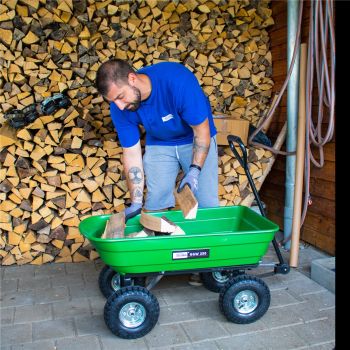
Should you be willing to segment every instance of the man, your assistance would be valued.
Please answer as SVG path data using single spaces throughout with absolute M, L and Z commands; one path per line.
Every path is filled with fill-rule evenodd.
M 145 67 L 135 72 L 127 62 L 119 59 L 111 59 L 101 65 L 97 72 L 96 85 L 98 90 L 110 104 L 111 117 L 123 149 L 123 165 L 131 198 L 131 205 L 125 209 L 126 220 L 140 213 L 143 202 L 144 179 L 146 179 L 147 192 L 144 207 L 147 211 L 164 210 L 175 206 L 174 189 L 177 176 L 181 167 L 185 175 L 179 185 L 178 191 L 188 184 L 196 197 L 199 207 L 215 207 L 219 205 L 218 196 L 218 161 L 216 139 L 216 131 L 213 121 L 210 104 L 193 73 L 182 64 L 171 62 L 164 62 Z M 145 153 L 142 160 L 139 129 L 138 125 L 143 125 L 146 132 Z

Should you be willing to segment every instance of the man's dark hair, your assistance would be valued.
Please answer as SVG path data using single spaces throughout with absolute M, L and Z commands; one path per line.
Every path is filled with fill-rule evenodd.
M 99 68 L 97 72 L 96 77 L 95 84 L 98 91 L 102 96 L 106 96 L 112 83 L 117 84 L 123 83 L 127 83 L 129 73 L 135 73 L 134 69 L 125 61 L 120 59 L 113 58 L 108 61 L 104 62 Z

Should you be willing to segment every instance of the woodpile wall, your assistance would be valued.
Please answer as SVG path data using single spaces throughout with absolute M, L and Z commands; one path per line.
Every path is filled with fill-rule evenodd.
M 121 149 L 109 115 L 109 106 L 95 90 L 94 81 L 99 64 L 110 58 L 115 57 L 129 60 L 136 68 L 163 61 L 181 62 L 194 72 L 209 98 L 214 113 L 224 113 L 243 118 L 256 125 L 269 106 L 273 84 L 272 77 L 272 58 L 267 27 L 274 24 L 268 1 L 249 1 L 199 0 L 165 1 L 21 0 L 3 0 L 0 6 L 0 122 L 1 126 L 0 169 L 0 257 L 2 265 L 55 262 L 75 262 L 95 259 L 98 255 L 78 230 L 79 222 L 86 216 L 121 211 L 130 198 L 121 162 Z M 252 197 L 244 171 L 228 148 L 221 148 L 219 164 L 219 192 L 221 205 L 241 204 L 251 205 Z M 42 116 L 23 129 L 16 130 L 9 128 L 3 114 L 14 108 L 22 109 L 32 103 L 39 103 L 47 97 L 66 90 L 72 105 L 53 114 Z M 254 179 L 259 187 L 272 159 L 272 153 L 252 147 L 249 151 L 249 165 Z

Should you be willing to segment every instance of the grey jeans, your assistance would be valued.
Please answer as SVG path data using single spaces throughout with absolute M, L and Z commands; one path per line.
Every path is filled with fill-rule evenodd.
M 191 165 L 193 152 L 193 144 L 188 144 L 177 146 L 146 146 L 143 160 L 143 164 L 147 189 L 146 199 L 144 207 L 148 210 L 157 210 L 164 209 L 175 206 L 175 198 L 173 193 L 175 189 L 176 179 L 181 166 L 185 174 L 189 171 L 189 166 Z M 199 207 L 215 207 L 219 206 L 218 193 L 218 157 L 216 139 L 214 135 L 211 139 L 209 152 L 199 177 L 199 187 L 196 197 L 198 201 Z

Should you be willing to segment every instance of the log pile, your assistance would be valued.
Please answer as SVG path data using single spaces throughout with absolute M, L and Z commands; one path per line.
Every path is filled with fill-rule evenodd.
M 272 88 L 272 60 L 266 27 L 273 24 L 268 1 L 233 1 L 215 0 L 147 1 L 26 0 L 3 0 L 0 5 L 0 163 L 0 257 L 2 265 L 55 262 L 75 262 L 95 259 L 98 255 L 80 234 L 78 228 L 79 221 L 89 215 L 117 212 L 123 209 L 129 198 L 121 161 L 121 149 L 109 116 L 109 106 L 98 94 L 93 85 L 97 69 L 101 63 L 110 58 L 116 57 L 130 60 L 136 69 L 146 65 L 162 61 L 182 62 L 194 72 L 210 100 L 214 112 L 230 114 L 244 118 L 256 125 L 269 106 Z M 250 190 L 241 168 L 227 147 L 220 158 L 219 170 L 220 184 L 219 192 L 221 205 L 244 204 Z M 16 131 L 9 129 L 4 117 L 4 113 L 14 108 L 20 109 L 65 90 L 73 103 L 67 110 L 60 109 L 53 115 L 43 115 L 27 127 Z M 259 149 L 249 149 L 250 167 L 254 179 L 258 180 L 272 156 L 270 152 Z
M 250 187 L 247 177 L 243 168 L 240 164 L 238 160 L 233 157 L 231 149 L 228 147 L 220 150 L 222 154 L 219 158 L 219 192 L 220 206 L 233 205 L 241 205 L 250 206 L 254 199 L 253 191 Z M 270 164 L 274 158 L 272 152 L 259 148 L 251 148 L 247 150 L 249 171 L 254 181 L 256 188 L 260 189 L 261 184 L 259 180 L 270 171 Z M 240 153 L 239 149 L 236 150 Z

